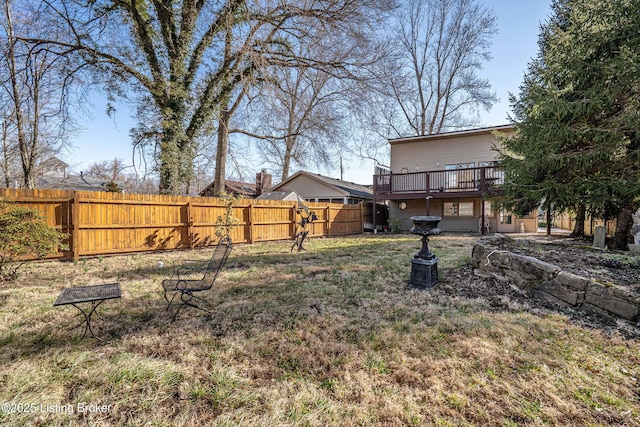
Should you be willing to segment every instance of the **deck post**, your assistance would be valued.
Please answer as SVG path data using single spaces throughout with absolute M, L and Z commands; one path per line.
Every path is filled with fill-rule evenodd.
M 481 234 L 484 235 L 485 235 L 485 225 L 484 227 L 485 221 L 485 199 L 483 196 L 481 199 Z
M 372 214 L 373 218 L 372 218 L 374 234 L 377 233 L 377 227 L 376 229 L 377 223 L 377 201 L 376 194 L 374 191 L 373 196 L 373 205 Z
M 426 176 L 425 190 L 428 196 L 429 197 L 430 197 L 429 194 L 431 192 L 430 187 L 430 175 L 427 171 L 426 174 L 425 172 Z M 428 210 L 426 211 L 428 212 Z M 426 214 L 428 215 L 428 213 Z

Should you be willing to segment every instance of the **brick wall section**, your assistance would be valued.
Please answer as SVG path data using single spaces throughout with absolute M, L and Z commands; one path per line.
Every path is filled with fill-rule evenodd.
M 607 286 L 581 276 L 563 270 L 558 266 L 530 257 L 499 249 L 496 245 L 497 240 L 506 238 L 500 235 L 495 235 L 480 240 L 474 245 L 472 255 L 475 272 L 478 276 L 489 277 L 510 283 L 520 290 L 538 298 L 600 314 L 635 321 L 640 320 L 640 298 L 624 289 L 613 286 Z

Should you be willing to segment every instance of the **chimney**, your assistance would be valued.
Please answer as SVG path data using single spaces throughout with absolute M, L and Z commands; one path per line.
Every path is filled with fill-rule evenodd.
M 267 173 L 267 169 L 263 169 L 258 173 L 256 175 L 256 197 L 268 192 L 272 186 L 272 178 L 271 174 Z

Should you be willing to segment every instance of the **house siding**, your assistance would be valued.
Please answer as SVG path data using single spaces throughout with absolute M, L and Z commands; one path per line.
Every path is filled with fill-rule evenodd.
M 480 215 L 481 203 L 480 199 L 475 199 L 465 198 L 463 199 L 431 200 L 429 204 L 429 210 L 428 214 L 441 217 L 442 219 L 439 224 L 439 228 L 447 231 L 458 232 L 478 232 L 478 218 Z M 403 211 L 399 207 L 399 201 L 394 201 L 390 202 L 389 209 L 390 218 L 394 216 L 401 221 L 403 230 L 407 231 L 413 226 L 409 218 L 413 216 L 427 215 L 426 204 L 426 200 L 423 199 L 405 200 L 407 207 Z M 444 203 L 450 202 L 470 202 L 474 203 L 474 213 L 472 217 L 452 217 L 444 215 Z M 494 224 L 492 220 L 492 230 L 495 231 Z
M 455 232 L 479 232 L 479 219 L 482 215 L 482 199 L 478 198 L 461 198 L 459 199 L 431 199 L 429 205 L 429 215 L 440 216 L 442 219 L 439 224 L 439 228 L 446 231 Z M 404 210 L 399 209 L 399 204 L 403 200 L 393 201 L 389 201 L 389 212 L 390 218 L 395 217 L 400 220 L 404 231 L 408 231 L 413 226 L 409 218 L 413 216 L 427 215 L 426 203 L 426 199 L 409 199 L 404 201 L 407 206 Z M 512 216 L 512 224 L 503 224 L 499 223 L 499 215 L 496 211 L 491 214 L 486 216 L 490 223 L 490 232 L 516 233 L 521 232 L 521 223 L 526 233 L 535 233 L 537 230 L 537 219 L 533 214 L 523 218 Z M 473 209 L 473 216 L 467 217 L 457 217 L 447 216 L 444 212 L 444 204 L 450 202 L 471 202 L 474 204 Z
M 331 199 L 333 202 L 342 203 L 344 198 L 347 196 L 346 192 L 341 193 L 341 192 L 334 190 L 328 185 L 308 177 L 304 175 L 300 175 L 287 183 L 284 188 L 294 191 L 306 199 L 313 201 L 314 199 L 327 200 Z
M 393 173 L 401 173 L 404 167 L 410 172 L 445 170 L 446 164 L 474 163 L 477 168 L 480 162 L 496 161 L 497 153 L 493 148 L 500 145 L 492 134 L 488 132 L 482 133 L 437 139 L 434 138 L 407 142 L 397 142 L 391 141 L 391 169 Z

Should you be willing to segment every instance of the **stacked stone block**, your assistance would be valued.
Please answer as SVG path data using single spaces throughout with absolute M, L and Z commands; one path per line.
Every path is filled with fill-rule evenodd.
M 472 255 L 476 276 L 489 277 L 508 282 L 519 290 L 540 299 L 604 315 L 635 321 L 640 320 L 640 298 L 632 293 L 614 285 L 600 283 L 592 279 L 564 271 L 559 267 L 530 256 L 513 253 L 500 248 L 499 241 L 507 238 L 498 234 L 480 240 L 474 245 Z

